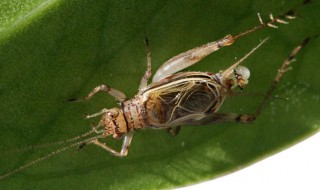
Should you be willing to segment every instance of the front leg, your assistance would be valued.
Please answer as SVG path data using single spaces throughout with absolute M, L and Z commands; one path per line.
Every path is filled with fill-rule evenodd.
M 133 132 L 134 131 L 131 131 L 127 134 L 126 134 L 123 140 L 123 142 L 122 147 L 120 151 L 117 151 L 110 147 L 106 145 L 107 144 L 101 142 L 96 139 L 91 142 L 92 143 L 100 147 L 116 156 L 122 157 L 127 156 L 130 145 L 132 140 Z

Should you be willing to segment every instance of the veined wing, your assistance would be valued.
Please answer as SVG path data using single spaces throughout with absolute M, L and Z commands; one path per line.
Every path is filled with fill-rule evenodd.
M 160 83 L 156 83 L 152 85 L 142 94 L 147 97 L 145 104 L 147 120 L 152 127 L 158 128 L 162 128 L 185 124 L 190 120 L 196 120 L 201 119 L 202 116 L 207 113 L 212 113 L 218 110 L 225 97 L 220 92 L 223 87 L 213 78 L 213 74 L 198 72 L 190 72 L 186 73 L 179 73 L 178 75 L 174 75 L 169 78 L 163 79 Z

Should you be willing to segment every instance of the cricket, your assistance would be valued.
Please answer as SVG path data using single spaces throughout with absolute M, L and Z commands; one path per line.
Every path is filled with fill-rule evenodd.
M 239 39 L 263 28 L 278 28 L 277 24 L 288 24 L 288 20 L 295 19 L 295 9 L 291 9 L 275 18 L 271 13 L 267 22 L 265 23 L 258 12 L 258 25 L 234 36 L 229 34 L 222 38 L 187 51 L 173 57 L 164 63 L 154 74 L 151 83 L 147 83 L 151 77 L 151 54 L 148 40 L 145 40 L 147 56 L 147 68 L 141 80 L 138 92 L 133 98 L 129 98 L 122 92 L 105 84 L 102 84 L 94 88 L 88 95 L 81 99 L 70 99 L 69 102 L 76 102 L 89 101 L 97 92 L 104 92 L 112 96 L 119 102 L 119 106 L 111 109 L 105 108 L 98 112 L 84 117 L 88 119 L 101 116 L 99 123 L 91 128 L 91 130 L 81 135 L 65 140 L 53 143 L 54 145 L 67 143 L 69 144 L 59 149 L 19 167 L 0 175 L 0 181 L 19 172 L 72 148 L 82 149 L 84 146 L 95 145 L 110 153 L 115 156 L 122 157 L 127 156 L 129 148 L 132 142 L 133 135 L 135 131 L 147 128 L 167 130 L 169 134 L 174 136 L 178 134 L 182 125 L 209 125 L 226 122 L 246 123 L 250 123 L 257 119 L 267 105 L 271 98 L 273 93 L 282 77 L 287 71 L 293 61 L 300 50 L 309 42 L 310 38 L 308 37 L 299 45 L 292 50 L 279 68 L 275 77 L 257 109 L 251 114 L 221 113 L 219 110 L 227 96 L 237 93 L 235 89 L 240 89 L 241 93 L 248 83 L 250 75 L 249 68 L 239 65 L 268 41 L 268 36 L 262 40 L 239 60 L 224 70 L 216 73 L 189 71 L 182 72 L 180 71 L 198 62 L 210 54 L 224 47 L 232 45 Z M 102 140 L 111 137 L 118 140 L 122 140 L 122 145 L 120 150 L 115 149 L 102 142 Z M 306 4 L 310 1 L 306 0 L 302 4 Z

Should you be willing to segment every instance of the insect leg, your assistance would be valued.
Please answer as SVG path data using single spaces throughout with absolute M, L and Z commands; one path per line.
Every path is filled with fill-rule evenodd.
M 121 102 L 125 100 L 126 98 L 125 94 L 122 92 L 116 89 L 110 87 L 104 84 L 101 84 L 93 89 L 87 96 L 82 99 L 78 100 L 79 99 L 70 99 L 67 101 L 84 101 L 88 100 L 94 96 L 97 93 L 101 91 L 103 91 L 109 94 L 114 97 L 119 101 Z
M 219 50 L 220 48 L 225 46 L 232 45 L 237 39 L 247 35 L 258 30 L 268 27 L 277 28 L 277 26 L 273 23 L 285 24 L 289 23 L 284 19 L 294 19 L 295 15 L 296 9 L 311 2 L 310 0 L 304 0 L 302 3 L 291 9 L 276 17 L 271 14 L 269 15 L 269 19 L 265 24 L 263 21 L 259 13 L 258 17 L 260 24 L 235 36 L 229 35 L 221 39 L 201 46 L 190 50 L 180 54 L 172 58 L 166 62 L 158 69 L 153 77 L 152 83 L 154 83 L 192 65 L 194 64 L 215 51 Z
M 150 48 L 147 37 L 145 40 L 145 41 L 147 53 L 147 69 L 144 75 L 141 80 L 139 88 L 139 93 L 137 94 L 139 94 L 146 88 L 148 83 L 148 79 L 150 78 L 151 74 L 151 53 Z
M 181 127 L 180 125 L 178 126 L 167 128 L 167 131 L 170 135 L 175 136 L 179 134 Z
M 279 27 L 275 25 L 276 23 L 281 24 L 286 24 L 290 23 L 285 20 L 287 19 L 291 20 L 296 18 L 296 10 L 299 8 L 312 2 L 311 0 L 303 0 L 302 2 L 294 7 L 283 13 L 275 17 L 270 13 L 269 15 L 269 19 L 267 22 L 263 22 L 263 21 L 259 13 L 258 14 L 257 13 L 260 24 L 260 25 L 253 27 L 253 28 L 239 34 L 234 37 L 234 39 L 238 39 L 239 38 L 247 35 L 258 30 L 262 29 L 266 27 L 274 28 L 278 28 Z
M 310 38 L 308 37 L 298 46 L 293 49 L 286 60 L 284 61 L 272 83 L 271 86 L 268 91 L 261 103 L 253 114 L 246 114 L 224 113 L 209 113 L 207 114 L 202 118 L 196 121 L 193 121 L 192 124 L 209 124 L 225 122 L 233 122 L 246 123 L 250 123 L 256 119 L 259 116 L 270 100 L 274 91 L 275 90 L 277 85 L 286 71 L 288 71 L 289 65 L 294 61 L 295 57 L 300 50 L 309 42 Z
M 256 118 L 260 114 L 267 104 L 272 96 L 272 94 L 276 88 L 277 85 L 280 81 L 285 72 L 288 71 L 290 64 L 294 61 L 296 56 L 301 49 L 310 41 L 310 38 L 308 37 L 306 38 L 305 38 L 301 44 L 293 49 L 290 53 L 286 60 L 284 61 L 272 83 L 265 97 L 262 102 L 259 106 L 254 115 L 255 115 Z
M 225 46 L 226 46 L 230 45 L 234 43 L 234 39 L 232 35 L 228 35 L 223 38 L 219 40 L 203 45 L 187 51 L 176 56 L 172 58 L 166 62 L 158 69 L 153 77 L 153 83 L 156 82 L 160 81 L 160 80 L 177 72 L 194 64 L 215 51 L 216 51 Z
M 126 134 L 123 140 L 123 142 L 121 150 L 119 152 L 108 146 L 104 143 L 101 142 L 96 139 L 91 142 L 98 146 L 111 153 L 116 156 L 123 157 L 127 155 L 128 154 L 128 150 L 132 140 L 133 131 L 131 131 L 127 134 Z

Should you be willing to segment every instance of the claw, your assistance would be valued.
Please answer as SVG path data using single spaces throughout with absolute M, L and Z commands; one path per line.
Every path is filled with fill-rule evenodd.
M 90 115 L 86 113 L 83 114 L 84 119 L 89 119 L 90 117 L 89 118 Z

